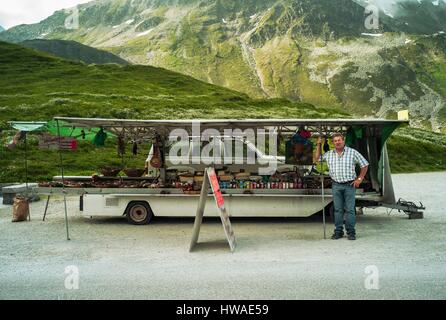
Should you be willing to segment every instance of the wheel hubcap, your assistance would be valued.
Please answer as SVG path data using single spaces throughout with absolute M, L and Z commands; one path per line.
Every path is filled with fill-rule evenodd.
M 147 210 L 144 206 L 140 205 L 136 205 L 132 207 L 130 211 L 130 216 L 132 220 L 136 222 L 140 222 L 146 219 L 148 212 L 147 214 Z

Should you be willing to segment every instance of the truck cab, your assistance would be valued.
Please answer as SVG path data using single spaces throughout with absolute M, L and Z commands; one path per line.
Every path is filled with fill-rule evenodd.
M 266 154 L 253 143 L 245 138 L 231 137 L 215 137 L 209 142 L 196 140 L 189 136 L 189 141 L 171 142 L 164 148 L 165 152 L 165 167 L 167 170 L 204 171 L 205 167 L 213 166 L 217 168 L 221 168 L 225 167 L 231 171 L 238 171 L 242 169 L 249 172 L 257 172 L 260 167 L 273 166 L 277 167 L 279 170 L 292 169 L 294 166 L 285 164 L 285 157 Z M 153 154 L 153 145 L 149 152 L 145 165 L 149 173 L 157 171 L 150 164 Z M 236 153 L 237 148 L 243 148 L 242 156 Z M 175 144 L 175 151 L 171 152 Z

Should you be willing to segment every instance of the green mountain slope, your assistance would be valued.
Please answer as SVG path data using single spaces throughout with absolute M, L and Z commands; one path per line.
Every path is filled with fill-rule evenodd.
M 35 50 L 47 53 L 51 55 L 69 60 L 78 61 L 90 64 L 104 64 L 108 63 L 127 64 L 129 63 L 121 58 L 109 52 L 89 47 L 74 41 L 58 40 L 53 40 L 38 39 L 34 40 L 28 40 L 21 43 L 21 45 Z
M 202 116 L 207 118 L 216 117 L 256 118 L 268 117 L 345 116 L 345 113 L 330 109 L 317 109 L 310 104 L 296 103 L 285 100 L 254 100 L 243 94 L 197 80 L 193 78 L 159 68 L 135 65 L 87 65 L 57 58 L 17 45 L 0 42 L 0 70 L 2 74 L 0 78 L 0 120 L 5 128 L 7 120 L 46 120 L 56 115 L 94 117 L 137 118 L 194 118 Z

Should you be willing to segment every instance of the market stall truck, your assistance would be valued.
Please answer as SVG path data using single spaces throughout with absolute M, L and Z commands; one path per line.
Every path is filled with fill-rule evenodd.
M 383 206 L 404 211 L 411 218 L 420 218 L 424 208 L 408 202 L 396 201 L 391 176 L 386 141 L 395 129 L 408 121 L 376 119 L 266 119 L 244 120 L 151 120 L 95 119 L 56 117 L 56 121 L 64 121 L 67 125 L 79 128 L 100 127 L 110 131 L 117 135 L 127 135 L 142 139 L 149 139 L 161 137 L 163 156 L 158 178 L 165 183 L 169 178 L 169 172 L 174 175 L 181 171 L 187 170 L 195 180 L 197 171 L 204 172 L 209 162 L 202 158 L 196 164 L 177 167 L 169 157 L 166 142 L 172 129 L 183 128 L 192 138 L 194 129 L 198 124 L 202 130 L 216 128 L 218 132 L 234 128 L 271 130 L 289 138 L 294 136 L 303 127 L 328 138 L 334 132 L 344 132 L 349 145 L 363 154 L 370 164 L 366 179 L 369 184 L 360 186 L 356 195 L 356 206 L 360 208 L 367 207 L 373 208 Z M 243 148 L 255 153 L 257 159 L 275 163 L 278 173 L 297 173 L 303 180 L 300 184 L 280 183 L 265 184 L 259 181 L 242 185 L 224 182 L 220 185 L 228 213 L 233 217 L 307 217 L 325 209 L 330 212 L 332 201 L 329 177 L 316 172 L 313 166 L 289 165 L 284 157 L 268 155 L 259 150 L 247 139 L 243 138 Z M 153 217 L 195 217 L 199 199 L 197 190 L 192 191 L 179 187 L 168 187 L 155 184 L 144 188 L 103 188 L 99 187 L 85 188 L 40 188 L 40 193 L 49 194 L 60 192 L 81 196 L 81 209 L 85 217 L 104 216 L 126 216 L 131 223 L 138 224 L 150 223 Z M 240 164 L 223 164 L 216 160 L 212 166 L 216 169 L 233 173 L 250 173 L 245 179 L 258 178 L 259 164 L 249 164 L 242 158 Z M 205 216 L 219 216 L 212 194 L 208 194 Z M 213 160 L 223 156 L 233 156 L 232 150 L 226 150 L 225 144 L 214 139 L 220 152 L 212 154 Z M 195 163 L 193 149 L 200 146 L 186 141 L 189 145 L 189 163 Z M 64 181 L 68 179 L 75 181 L 84 178 L 90 181 L 91 177 L 58 177 Z M 149 179 L 141 176 L 140 180 Z M 233 163 L 238 163 L 235 158 Z

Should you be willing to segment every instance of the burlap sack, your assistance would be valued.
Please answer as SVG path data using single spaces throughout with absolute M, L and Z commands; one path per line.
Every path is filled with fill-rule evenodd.
M 28 200 L 24 197 L 20 196 L 16 196 L 14 199 L 13 208 L 13 215 L 12 222 L 17 222 L 24 221 L 28 218 L 29 212 L 29 205 Z

